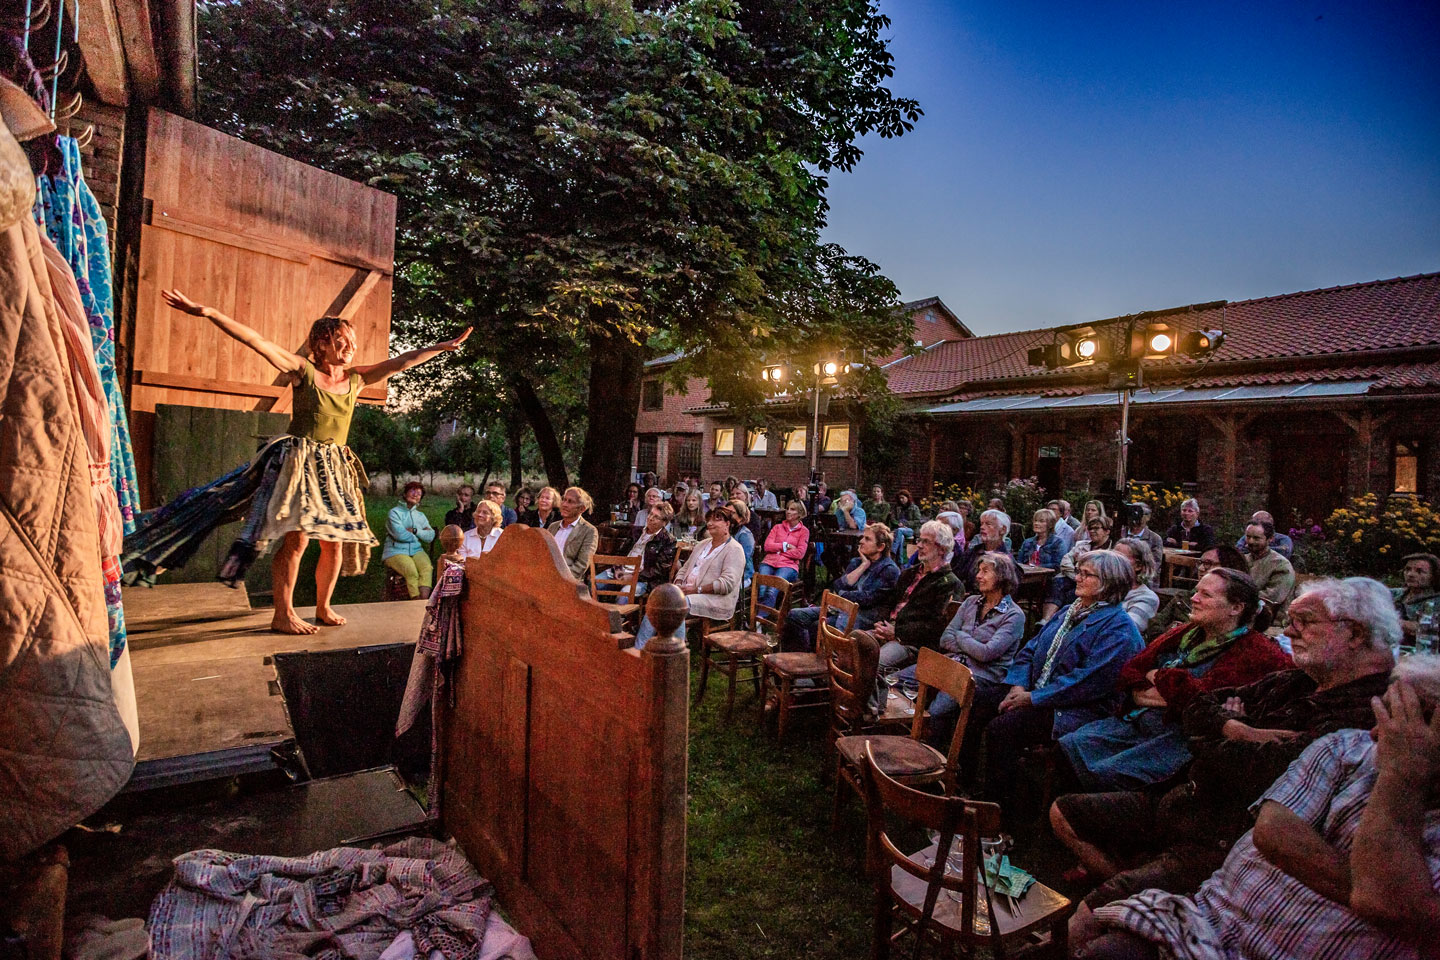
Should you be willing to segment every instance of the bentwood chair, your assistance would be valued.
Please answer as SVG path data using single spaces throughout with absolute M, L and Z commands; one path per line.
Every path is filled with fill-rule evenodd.
M 984 945 L 1000 960 L 1009 953 L 1043 947 L 1058 960 L 1066 956 L 1066 923 L 1074 908 L 1070 900 L 1037 881 L 1014 903 L 993 896 L 983 881 L 981 837 L 998 836 L 1001 826 L 999 805 L 925 792 L 891 778 L 876 759 L 874 746 L 868 743 L 861 762 L 868 815 L 867 863 L 875 886 L 875 915 L 871 960 L 888 960 L 892 945 L 908 933 L 916 937 L 912 956 L 918 960 L 925 944 L 934 942 L 951 957 L 958 946 L 969 957 L 973 946 Z M 938 832 L 938 841 L 910 855 L 901 851 L 887 826 L 887 813 L 913 833 L 917 828 Z
M 774 684 L 777 708 L 777 739 L 783 739 L 793 710 L 824 707 L 829 703 L 829 650 L 826 644 L 826 632 L 818 629 L 815 652 L 781 652 L 768 654 L 762 658 L 761 679 L 762 704 L 769 695 L 772 679 Z M 859 609 L 858 604 L 844 599 L 827 590 L 821 597 L 819 624 L 827 624 L 832 614 L 839 614 L 839 632 L 848 635 L 854 631 Z
M 752 579 L 748 628 L 705 632 L 701 642 L 701 675 L 697 703 L 704 698 L 712 663 L 728 675 L 728 686 L 725 719 L 728 723 L 733 710 L 738 673 L 743 669 L 749 672 L 745 679 L 754 683 L 757 697 L 761 693 L 760 673 L 762 668 L 761 657 L 777 647 L 789 608 L 793 583 L 777 576 L 757 574 Z M 777 590 L 777 607 L 760 602 L 761 589 L 767 587 Z
M 847 785 L 863 796 L 862 772 L 868 750 L 873 755 L 887 775 L 904 784 L 915 786 L 938 783 L 947 794 L 955 792 L 958 775 L 958 759 L 974 698 L 975 684 L 969 667 L 930 648 L 921 648 L 915 672 L 919 688 L 910 716 L 891 715 L 888 709 L 871 728 L 899 720 L 909 723 L 909 734 L 869 734 L 861 730 L 839 737 L 835 744 L 836 762 L 832 825 L 837 828 Z M 953 698 L 958 706 L 955 726 L 947 752 L 943 754 L 924 740 L 928 708 L 936 692 L 942 692 Z

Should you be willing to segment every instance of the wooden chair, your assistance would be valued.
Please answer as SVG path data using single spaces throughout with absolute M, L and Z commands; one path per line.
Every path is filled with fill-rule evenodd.
M 628 622 L 638 616 L 643 606 L 636 602 L 636 594 L 643 557 L 602 554 L 598 552 L 591 557 L 588 580 L 592 598 L 599 602 L 610 604 Z M 611 578 L 597 578 L 597 571 L 611 570 Z
M 774 678 L 777 701 L 777 739 L 783 739 L 792 710 L 827 706 L 830 696 L 828 683 L 829 667 L 829 651 L 826 645 L 826 631 L 817 630 L 816 650 L 812 653 L 800 652 L 783 652 L 767 654 L 762 660 L 761 675 L 762 706 L 768 696 L 770 679 Z M 858 616 L 858 605 L 826 590 L 822 596 L 819 624 L 828 624 L 830 613 L 839 613 L 844 627 L 838 631 L 846 636 L 853 632 Z M 797 680 L 810 680 L 816 685 L 799 687 Z
M 1000 833 L 1000 808 L 994 804 L 924 792 L 899 782 L 885 772 L 867 743 L 862 774 L 868 812 L 867 860 L 875 885 L 875 924 L 871 960 L 887 960 L 892 944 L 909 932 L 917 937 L 913 955 L 918 958 L 926 940 L 934 940 L 951 953 L 958 945 L 967 956 L 974 945 L 987 945 L 995 958 L 1004 958 L 1009 951 L 1034 945 L 1047 945 L 1055 958 L 1066 957 L 1066 923 L 1075 906 L 1068 899 L 1037 881 L 1012 908 L 991 895 L 978 868 L 982 861 L 980 839 Z M 901 853 L 886 826 L 887 812 L 910 827 L 939 831 L 938 842 L 914 854 Z M 953 844 L 960 844 L 962 856 L 958 873 L 946 869 Z M 902 929 L 894 929 L 898 917 Z
M 921 648 L 915 674 L 919 684 L 908 735 L 856 733 L 842 736 L 835 743 L 836 762 L 832 825 L 838 827 L 847 784 L 863 796 L 862 773 L 867 751 L 872 753 L 887 775 L 902 783 L 914 786 L 939 783 L 947 794 L 955 793 L 958 774 L 958 760 L 975 694 L 975 683 L 969 667 L 930 648 Z M 955 728 L 945 755 L 924 741 L 925 724 L 933 695 L 938 692 L 947 693 L 958 705 Z
M 870 632 L 862 631 L 845 634 L 824 622 L 819 628 L 826 631 L 825 642 L 830 651 L 829 672 L 831 719 L 826 756 L 828 761 L 838 740 L 875 729 L 875 717 L 869 708 L 869 700 L 875 688 L 878 675 L 879 644 Z
M 747 629 L 715 631 L 705 631 L 701 641 L 701 678 L 696 703 L 704 698 L 708 682 L 708 674 L 713 662 L 729 676 L 725 720 L 729 720 L 733 711 L 738 673 L 742 668 L 750 671 L 746 679 L 754 682 L 757 698 L 762 690 L 760 681 L 761 657 L 776 647 L 788 612 L 793 584 L 779 576 L 755 574 L 751 583 L 750 614 Z M 759 602 L 761 588 L 773 588 L 778 592 L 777 607 Z
M 387 568 L 382 590 L 382 602 L 410 600 L 408 588 L 405 578 L 397 571 Z

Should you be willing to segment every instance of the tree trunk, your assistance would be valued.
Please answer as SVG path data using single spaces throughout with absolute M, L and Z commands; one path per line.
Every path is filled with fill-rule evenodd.
M 561 491 L 570 485 L 560 442 L 546 410 L 528 379 L 518 374 L 512 374 L 508 383 L 536 439 L 541 455 L 549 486 Z
M 624 336 L 597 329 L 589 337 L 591 363 L 588 394 L 588 425 L 580 468 L 581 485 L 591 494 L 598 506 L 620 501 L 629 480 L 635 428 L 644 369 L 645 349 Z
M 520 488 L 523 482 L 522 446 L 523 434 L 523 422 L 513 406 L 508 411 L 505 419 L 510 466 L 510 489 L 512 493 Z

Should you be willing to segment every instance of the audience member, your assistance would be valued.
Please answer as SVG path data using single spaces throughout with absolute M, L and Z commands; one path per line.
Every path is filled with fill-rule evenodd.
M 1187 739 L 1180 722 L 1181 713 L 1198 693 L 1208 690 L 1243 685 L 1293 666 L 1291 658 L 1270 638 L 1250 628 L 1260 602 L 1257 585 L 1245 574 L 1218 568 L 1202 578 L 1195 593 L 1190 622 L 1168 631 L 1130 661 L 1120 673 L 1119 686 L 1128 696 L 1128 709 L 1113 717 L 1096 720 L 1061 738 L 1060 744 L 1082 789 L 1090 792 L 1140 789 L 1175 776 L 1191 759 Z
M 706 516 L 706 537 L 699 542 L 676 575 L 674 582 L 686 596 L 690 615 L 720 622 L 728 621 L 733 617 L 740 592 L 744 566 L 743 549 L 733 535 L 739 524 L 732 507 L 725 505 L 710 510 Z M 657 632 L 646 616 L 641 622 L 636 634 L 635 647 L 641 650 Z M 685 629 L 683 623 L 677 635 L 684 639 Z
M 456 493 L 456 506 L 446 513 L 444 519 L 445 525 L 457 525 L 464 531 L 469 529 L 474 524 L 472 520 L 474 488 L 469 484 L 461 484 Z
M 900 576 L 900 569 L 889 556 L 890 532 L 883 524 L 869 524 L 860 539 L 856 555 L 844 573 L 830 583 L 829 590 L 841 598 L 856 603 L 859 608 L 855 626 L 857 630 L 869 630 L 894 607 L 885 603 Z M 793 608 L 787 616 L 786 634 L 782 639 L 784 649 L 809 651 L 814 649 L 820 610 L 818 605 Z M 838 613 L 831 615 L 832 626 L 838 618 Z
M 686 497 L 691 489 L 688 483 L 683 480 L 679 480 L 666 495 L 666 499 L 672 504 L 672 510 L 675 510 L 684 504 Z
M 1157 612 L 1160 598 L 1148 585 L 1154 574 L 1152 557 L 1144 541 L 1134 538 L 1127 538 L 1116 543 L 1113 549 L 1131 562 L 1135 577 L 1135 584 L 1123 600 L 1122 605 L 1142 635 Z
M 678 540 L 695 540 L 704 524 L 705 513 L 701 494 L 693 489 L 687 495 L 680 509 L 676 512 L 672 521 L 672 532 Z
M 566 489 L 559 502 L 559 519 L 551 523 L 547 529 L 552 534 L 573 577 L 582 583 L 587 580 L 589 563 L 598 546 L 598 530 L 584 518 L 583 514 L 593 509 L 593 498 L 581 488 L 573 486 Z
M 1057 572 L 1066 552 L 1065 543 L 1057 533 L 1057 524 L 1068 531 L 1068 526 L 1060 524 L 1058 514 L 1047 508 L 1035 511 L 1032 520 L 1033 535 L 1023 542 L 1017 559 L 1022 564 L 1045 567 Z M 1042 618 L 1048 620 L 1058 607 L 1057 603 L 1047 597 L 1042 609 Z
M 534 495 L 528 487 L 521 486 L 514 495 L 514 508 L 517 518 L 517 522 L 533 526 L 527 522 L 526 517 L 532 510 L 534 499 Z
M 1164 546 L 1176 548 L 1185 548 L 1203 552 L 1215 545 L 1215 533 L 1209 525 L 1199 522 L 1200 508 L 1197 500 L 1190 498 L 1182 502 L 1180 509 L 1181 518 L 1165 533 Z
M 1179 894 L 1192 893 L 1221 863 L 1229 846 L 1250 826 L 1249 808 L 1311 741 L 1335 730 L 1365 726 L 1372 698 L 1382 695 L 1394 661 L 1389 648 L 1400 632 L 1397 619 L 1381 585 L 1353 577 L 1346 581 L 1323 579 L 1307 583 L 1293 603 L 1287 633 L 1292 642 L 1294 667 L 1242 686 L 1213 689 L 1195 694 L 1182 712 L 1182 725 L 1193 757 L 1187 782 L 1162 794 L 1142 791 L 1064 795 L 1050 810 L 1056 835 L 1074 851 L 1091 877 L 1104 883 L 1087 896 L 1071 923 L 1072 937 L 1082 936 L 1093 908 L 1152 887 Z
M 1087 522 L 1084 536 L 1077 539 L 1071 549 L 1062 559 L 1059 573 L 1051 581 L 1045 607 L 1047 621 L 1059 607 L 1069 604 L 1075 596 L 1076 577 L 1079 561 L 1087 554 L 1095 550 L 1110 549 L 1110 531 L 1113 521 L 1107 516 L 1096 516 Z
M 1332 959 L 1433 956 L 1440 927 L 1440 816 L 1435 799 L 1440 788 L 1440 722 L 1433 718 L 1440 699 L 1440 657 L 1418 656 L 1403 660 L 1385 694 L 1373 704 L 1374 728 L 1339 730 L 1313 742 L 1257 802 L 1255 826 L 1239 839 L 1217 872 L 1191 897 L 1151 888 L 1100 908 L 1072 941 L 1079 957 L 1178 957 L 1212 960 L 1240 957 Z
M 1249 574 L 1248 563 L 1242 553 L 1225 543 L 1204 551 L 1197 560 L 1196 575 L 1198 579 L 1218 566 Z M 1178 624 L 1189 621 L 1192 595 L 1183 593 L 1176 593 L 1151 620 L 1148 632 L 1154 637 Z
M 797 500 L 787 504 L 785 518 L 772 526 L 765 539 L 763 557 L 757 572 L 782 578 L 791 583 L 799 582 L 800 566 L 807 553 L 810 536 L 809 530 L 803 522 L 807 515 L 804 505 Z M 775 606 L 778 595 L 774 588 L 760 588 L 759 602 L 771 607 Z
M 1090 521 L 1099 518 L 1111 519 L 1112 523 L 1106 529 L 1113 529 L 1113 518 L 1110 518 L 1103 503 L 1098 500 L 1090 500 L 1085 503 L 1076 536 L 1082 535 L 1080 531 L 1087 529 Z
M 703 497 L 703 507 L 707 515 L 710 510 L 727 504 L 728 500 L 724 491 L 724 484 L 720 481 L 713 481 L 709 486 L 708 494 Z
M 918 562 L 901 573 L 894 586 L 882 602 L 889 612 L 886 618 L 875 623 L 871 630 L 880 647 L 879 669 L 885 674 L 914 662 L 921 647 L 937 648 L 940 635 L 947 622 L 945 615 L 946 606 L 957 593 L 959 584 L 950 564 L 955 545 L 952 528 L 948 524 L 932 521 L 923 525 L 917 540 L 919 547 Z
M 840 530 L 862 531 L 865 527 L 867 520 L 867 513 L 860 504 L 854 491 L 846 489 L 836 498 L 833 509 Z
M 523 522 L 530 526 L 545 529 L 559 517 L 558 507 L 561 497 L 560 493 L 554 488 L 547 485 L 542 487 L 536 496 L 535 506 L 527 512 L 523 518 Z
M 503 515 L 498 505 L 486 498 L 476 502 L 472 515 L 472 528 L 465 532 L 459 552 L 461 557 L 479 557 L 493 549 L 500 537 Z
M 1261 521 L 1269 522 L 1274 530 L 1270 543 L 1271 548 L 1288 560 L 1292 560 L 1294 545 L 1291 538 L 1277 528 L 1273 517 L 1267 510 L 1256 510 L 1248 522 L 1252 523 Z M 1245 536 L 1242 534 L 1235 544 L 1236 548 L 1242 552 L 1246 550 Z
M 768 481 L 757 478 L 753 504 L 754 509 L 773 511 L 780 509 L 776 495 L 769 487 Z
M 974 703 L 985 703 L 984 713 L 991 718 L 1010 688 L 1004 681 L 1023 640 L 1026 614 L 1012 597 L 1020 584 L 1020 571 L 1012 558 L 1004 553 L 990 552 L 980 556 L 976 570 L 976 592 L 966 597 L 956 614 L 941 634 L 939 644 L 941 652 L 969 667 L 975 683 Z M 958 706 L 951 696 L 941 693 L 931 703 L 928 737 L 943 742 L 950 738 Z M 962 748 L 960 769 L 969 777 L 976 768 L 983 725 L 968 722 Z M 913 664 L 900 672 L 900 682 L 909 686 L 918 684 Z
M 894 555 L 897 563 L 904 564 L 907 559 L 906 545 L 914 537 L 914 532 L 923 522 L 923 517 L 909 490 L 901 488 L 896 494 L 894 521 Z
M 1283 624 L 1286 611 L 1295 587 L 1295 573 L 1289 561 L 1271 548 L 1273 525 L 1268 521 L 1254 521 L 1246 527 L 1246 549 L 1250 576 L 1256 583 L 1264 600 L 1274 611 L 1275 622 Z
M 639 537 L 641 529 L 647 525 L 649 512 L 654 506 L 664 503 L 664 493 L 660 488 L 652 486 L 646 489 L 643 498 L 643 505 L 637 510 L 631 509 L 632 523 L 632 538 Z
M 1061 505 L 1063 501 L 1056 499 L 1048 502 L 1045 507 L 1055 514 L 1056 520 L 1054 532 L 1063 544 L 1063 552 L 1068 552 L 1073 545 L 1076 534 L 1076 527 L 1072 526 L 1066 519 L 1066 514 L 1062 512 Z M 1065 509 L 1068 511 L 1068 504 Z
M 753 531 L 750 527 L 752 516 L 746 492 L 742 488 L 736 490 L 736 496 L 729 505 L 735 516 L 737 524 L 732 533 L 744 552 L 744 570 L 742 580 L 742 589 L 750 586 L 755 571 L 754 558 L 756 543 Z
M 517 516 L 514 510 L 505 505 L 507 490 L 503 482 L 496 480 L 486 484 L 484 490 L 485 498 L 491 500 L 501 507 L 503 518 L 502 526 L 507 526 L 517 521 Z
M 677 543 L 668 526 L 673 514 L 671 506 L 663 501 L 650 507 L 645 513 L 646 520 L 637 537 L 628 550 L 627 557 L 641 557 L 641 565 L 638 572 L 635 596 L 640 597 L 653 587 L 666 582 L 677 550 Z M 612 570 L 597 572 L 597 580 L 613 580 Z
M 623 501 L 618 506 L 620 511 L 627 521 L 631 522 L 632 526 L 637 525 L 642 525 L 646 522 L 643 513 L 644 503 L 642 499 L 642 488 L 639 483 L 631 482 L 627 487 Z
M 1392 589 L 1392 594 L 1404 637 L 1413 643 L 1418 630 L 1419 621 L 1422 615 L 1440 613 L 1440 557 L 1427 553 L 1415 553 L 1403 558 L 1403 587 Z
M 402 501 L 388 512 L 386 528 L 386 538 L 382 555 L 383 565 L 404 577 L 410 599 L 428 598 L 433 584 L 433 567 L 424 547 L 435 538 L 435 531 L 419 507 L 424 494 L 424 486 L 418 481 L 409 481 L 402 487 Z
M 828 484 L 823 480 L 818 482 L 817 487 L 817 493 L 814 504 L 810 508 L 811 514 L 818 514 L 828 512 L 832 506 L 832 499 L 828 494 Z
M 1078 533 L 1081 528 L 1080 520 L 1073 515 L 1070 501 L 1063 499 L 1057 501 L 1060 511 L 1061 520 L 1071 528 L 1072 532 Z
M 1164 564 L 1163 541 L 1160 535 L 1148 526 L 1153 512 L 1147 503 L 1139 503 L 1139 525 L 1126 524 L 1121 534 L 1122 538 L 1131 538 L 1141 540 L 1152 554 L 1152 568 L 1157 576 Z
M 1028 747 L 1056 740 L 1090 722 L 1110 715 L 1121 700 L 1116 684 L 1123 666 L 1143 649 L 1143 641 L 1120 603 L 1133 585 L 1131 563 L 1110 550 L 1094 550 L 1078 562 L 1075 602 L 1061 610 L 1017 655 L 1004 681 L 1011 688 L 989 716 L 977 701 L 970 720 L 986 728 L 986 797 L 1009 804 L 1015 796 L 1015 778 L 1021 752 Z M 1015 816 L 1012 803 L 1008 815 Z
M 872 486 L 871 498 L 864 501 L 862 505 L 868 522 L 875 523 L 882 523 L 889 527 L 894 527 L 893 505 L 885 500 L 885 493 L 882 485 L 877 483 Z
M 1010 518 L 1002 510 L 988 509 L 981 514 L 977 538 L 962 552 L 958 552 L 952 562 L 952 567 L 967 591 L 973 591 L 975 587 L 974 575 L 980 557 L 986 552 L 999 552 L 1010 556 L 1011 550 L 1008 538 L 1010 526 Z

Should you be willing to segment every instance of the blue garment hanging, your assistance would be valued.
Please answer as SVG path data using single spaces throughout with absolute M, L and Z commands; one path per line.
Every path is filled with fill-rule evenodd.
M 110 415 L 110 467 L 125 533 L 133 532 L 140 508 L 137 480 L 127 418 L 116 365 L 111 254 L 108 239 L 108 230 L 99 204 L 83 177 L 79 145 L 73 137 L 61 136 L 56 139 L 64 162 L 60 175 L 41 175 L 34 217 L 66 259 L 75 277 L 89 324 L 95 358 Z M 125 648 L 126 632 L 118 582 L 105 584 L 112 668 Z

